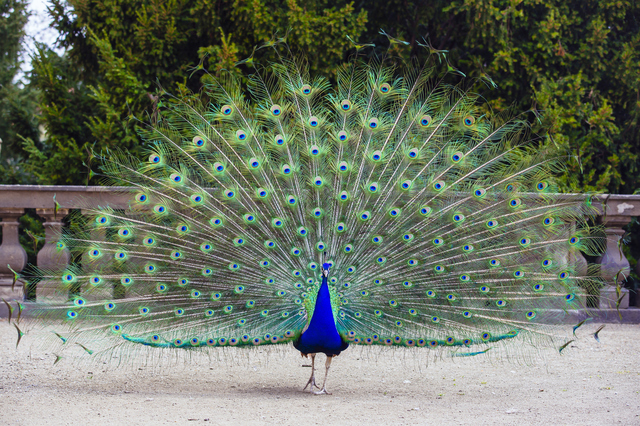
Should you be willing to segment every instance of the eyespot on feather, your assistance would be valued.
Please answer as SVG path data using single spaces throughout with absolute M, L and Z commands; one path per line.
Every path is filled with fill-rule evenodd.
M 471 127 L 475 122 L 476 121 L 474 117 L 470 115 L 464 118 L 463 121 L 464 126 L 469 127 Z
M 279 104 L 275 104 L 271 106 L 270 111 L 273 116 L 277 117 L 281 115 L 282 113 L 282 109 Z

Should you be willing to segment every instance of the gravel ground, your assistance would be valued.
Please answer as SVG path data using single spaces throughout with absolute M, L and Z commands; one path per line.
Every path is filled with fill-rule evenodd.
M 608 325 L 600 332 L 601 344 L 591 337 L 597 325 L 585 325 L 579 329 L 579 338 L 560 355 L 555 351 L 544 352 L 544 359 L 530 365 L 494 362 L 484 355 L 468 358 L 450 358 L 427 363 L 427 350 L 364 350 L 350 348 L 334 360 L 327 383 L 332 395 L 313 395 L 300 391 L 310 372 L 307 363 L 292 346 L 268 352 L 264 350 L 225 350 L 209 356 L 197 354 L 187 362 L 174 359 L 174 365 L 120 367 L 101 363 L 82 364 L 66 358 L 54 365 L 55 355 L 37 348 L 27 334 L 16 350 L 16 329 L 0 319 L 0 423 L 9 425 L 150 424 L 361 424 L 383 421 L 388 424 L 615 424 L 640 425 L 640 325 Z M 324 366 L 324 356 L 319 356 L 319 367 Z

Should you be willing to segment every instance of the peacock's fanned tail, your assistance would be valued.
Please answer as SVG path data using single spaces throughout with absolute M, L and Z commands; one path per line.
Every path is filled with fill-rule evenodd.
M 340 336 L 351 344 L 450 347 L 469 354 L 481 353 L 497 342 L 518 339 L 533 345 L 554 344 L 555 327 L 567 309 L 579 308 L 585 288 L 597 284 L 591 273 L 578 270 L 567 255 L 581 251 L 592 255 L 598 248 L 587 221 L 594 211 L 585 197 L 557 195 L 552 176 L 562 165 L 558 159 L 538 151 L 527 122 L 519 117 L 490 117 L 477 96 L 460 85 L 437 84 L 438 73 L 429 66 L 402 72 L 378 60 L 351 62 L 339 70 L 336 84 L 310 76 L 304 62 L 286 56 L 251 77 L 246 94 L 239 83 L 227 75 L 207 76 L 203 94 L 165 98 L 156 124 L 141 131 L 150 151 L 143 163 L 121 152 L 103 157 L 103 173 L 115 185 L 130 186 L 130 209 L 88 208 L 82 211 L 85 224 L 62 237 L 59 245 L 81 255 L 81 261 L 61 271 L 39 270 L 33 280 L 55 284 L 67 304 L 41 302 L 39 319 L 61 321 L 61 343 L 77 342 L 85 348 L 137 343 L 160 347 L 243 346 L 285 343 L 299 338 L 314 311 L 322 262 L 331 263 L 330 288 L 333 313 Z

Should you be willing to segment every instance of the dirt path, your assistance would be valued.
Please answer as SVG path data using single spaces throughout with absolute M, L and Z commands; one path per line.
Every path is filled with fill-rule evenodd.
M 582 326 L 579 340 L 571 344 L 563 357 L 548 351 L 545 361 L 532 366 L 492 363 L 482 356 L 425 363 L 425 352 L 398 350 L 378 352 L 348 348 L 332 365 L 328 385 L 333 394 L 315 396 L 300 391 L 311 371 L 292 346 L 268 354 L 263 351 L 229 350 L 217 354 L 219 362 L 198 355 L 184 366 L 165 367 L 117 368 L 109 364 L 78 364 L 65 359 L 53 366 L 54 356 L 31 346 L 27 339 L 15 350 L 16 330 L 0 319 L 0 423 L 12 425 L 109 424 L 278 424 L 282 425 L 347 424 L 582 424 L 640 424 L 640 325 L 608 325 L 601 333 L 601 344 L 589 336 L 596 326 Z M 324 356 L 319 356 L 319 366 L 324 366 Z

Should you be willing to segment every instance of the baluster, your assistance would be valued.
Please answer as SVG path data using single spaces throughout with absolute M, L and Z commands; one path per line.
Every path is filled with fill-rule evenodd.
M 89 223 L 90 228 L 89 235 L 92 242 L 103 252 L 102 257 L 95 259 L 90 258 L 88 253 L 82 253 L 82 270 L 88 274 L 99 274 L 113 259 L 113 253 L 106 250 L 107 234 L 105 227 L 95 226 L 95 222 Z M 82 282 L 82 295 L 89 300 L 111 299 L 113 296 L 113 284 L 112 280 L 104 280 L 100 285 L 96 286 L 92 285 L 88 280 Z M 96 210 L 92 209 L 83 209 L 81 212 L 91 221 L 95 221 Z
M 640 282 L 636 282 L 635 293 L 636 291 L 635 298 L 635 307 L 640 308 Z M 640 258 L 636 264 L 635 271 L 640 277 Z
M 567 261 L 569 266 L 574 272 L 576 276 L 586 276 L 588 272 L 588 264 L 581 251 L 574 248 L 569 248 L 567 255 Z M 584 307 L 588 306 L 588 298 L 589 296 L 588 289 L 582 287 L 579 292 L 576 293 L 576 297 L 580 305 Z
M 132 237 L 122 242 L 122 246 L 129 250 L 136 252 L 143 250 L 143 240 L 144 234 L 140 231 L 134 232 Z M 138 219 L 138 215 L 142 212 L 149 209 L 142 206 L 134 206 L 133 210 L 130 205 L 129 208 L 122 211 L 122 219 L 121 224 L 123 225 L 127 223 L 127 219 Z M 130 296 L 128 287 L 124 286 L 118 281 L 114 281 L 113 286 L 113 299 L 121 299 Z M 133 254 L 127 260 L 128 266 L 138 270 L 142 270 L 146 262 L 140 258 L 140 254 Z
M 567 251 L 566 260 L 566 264 L 573 272 L 577 276 L 586 276 L 588 272 L 588 264 L 582 253 L 574 247 L 570 247 Z M 587 306 L 588 294 L 588 289 L 582 288 L 575 295 L 580 306 Z M 575 221 L 571 223 L 571 236 L 576 232 L 576 223 Z M 565 305 L 567 304 L 563 301 Z
M 23 301 L 24 297 L 24 283 L 18 280 L 13 287 L 14 274 L 11 270 L 19 273 L 26 266 L 27 260 L 27 254 L 23 247 L 20 245 L 18 231 L 19 223 L 18 219 L 24 214 L 24 208 L 16 208 L 4 207 L 0 209 L 0 214 L 2 229 L 2 243 L 0 246 L 0 299 L 3 298 L 8 301 L 15 300 Z M 6 306 L 2 306 L 3 312 Z
M 636 285 L 635 292 L 636 290 L 635 303 L 635 307 L 640 308 L 640 282 L 637 282 Z M 640 276 L 640 260 L 639 258 L 636 264 L 635 271 L 638 276 Z
M 45 231 L 45 243 L 41 250 L 37 253 L 37 267 L 61 271 L 70 263 L 70 254 L 67 248 L 59 249 L 57 244 L 62 233 L 63 221 L 64 217 L 69 213 L 69 209 L 58 209 L 57 213 L 51 208 L 36 209 L 36 214 L 46 220 L 43 224 Z M 44 280 L 37 283 L 36 294 L 36 300 L 45 297 L 50 300 L 53 299 L 67 300 L 69 295 L 56 292 L 56 288 L 60 285 L 60 280 Z
M 605 286 L 600 289 L 600 298 L 599 305 L 600 309 L 615 309 L 618 298 L 616 291 L 616 284 L 619 284 L 627 277 L 630 271 L 630 265 L 618 244 L 625 232 L 623 228 L 630 222 L 631 216 L 608 215 L 602 218 L 605 225 L 606 241 L 606 249 L 604 254 L 596 259 L 596 263 L 601 264 L 601 276 L 605 282 Z M 621 296 L 624 296 L 620 302 L 619 309 L 628 309 L 629 301 L 628 289 L 622 288 Z M 617 279 L 616 283 L 616 275 L 618 275 Z
M 588 265 L 586 260 L 580 251 L 574 248 L 568 248 L 565 252 L 563 257 L 559 257 L 557 266 L 561 268 L 568 267 L 573 270 L 576 276 L 585 276 L 587 273 Z M 565 309 L 570 308 L 564 299 L 564 297 L 559 296 L 548 306 L 557 309 Z M 587 300 L 587 289 L 582 289 L 575 294 L 577 304 L 581 306 L 586 306 Z

